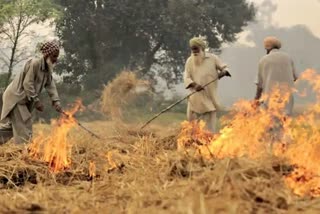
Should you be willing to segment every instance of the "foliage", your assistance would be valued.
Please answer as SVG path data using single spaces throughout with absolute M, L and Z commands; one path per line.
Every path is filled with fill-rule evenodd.
M 188 54 L 188 41 L 191 37 L 199 35 L 206 35 L 211 48 L 219 50 L 222 43 L 234 41 L 237 33 L 241 32 L 243 27 L 254 18 L 255 10 L 253 6 L 244 0 L 203 0 L 199 1 L 191 0 L 137 0 L 133 1 L 123 0 L 55 0 L 64 10 L 64 16 L 57 24 L 57 31 L 67 54 L 60 65 L 60 72 L 70 74 L 63 80 L 68 83 L 82 83 L 86 89 L 97 89 L 110 80 L 122 69 L 139 70 L 141 74 L 155 81 L 155 73 L 166 80 L 170 84 L 181 80 L 184 61 Z
M 6 81 L 7 86 L 12 74 L 13 67 L 28 58 L 30 53 L 26 53 L 26 48 L 22 44 L 25 38 L 32 38 L 33 34 L 30 30 L 33 24 L 37 24 L 45 21 L 49 19 L 58 17 L 59 13 L 56 6 L 49 0 L 0 0 L 0 38 L 2 43 L 4 43 L 0 49 L 0 60 L 8 70 L 8 75 Z M 27 46 L 31 42 L 25 42 Z
M 1 73 L 0 76 L 0 94 L 3 90 L 4 91 L 6 84 L 7 75 L 9 74 L 6 73 Z

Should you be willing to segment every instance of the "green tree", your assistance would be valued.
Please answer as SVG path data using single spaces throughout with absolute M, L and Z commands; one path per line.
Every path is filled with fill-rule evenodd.
M 0 60 L 8 70 L 8 74 L 6 80 L 6 84 L 7 86 L 12 75 L 12 71 L 14 67 L 19 63 L 27 58 L 28 54 L 23 46 L 20 46 L 23 40 L 30 37 L 34 36 L 30 30 L 31 26 L 47 20 L 58 16 L 58 11 L 56 6 L 49 0 L 0 0 L 0 37 L 2 44 L 0 50 Z
M 184 62 L 189 53 L 188 46 L 188 40 L 192 37 L 198 35 L 206 35 L 211 48 L 219 50 L 223 42 L 234 42 L 236 34 L 254 18 L 255 8 L 245 0 L 121 0 L 56 0 L 56 2 L 64 8 L 64 16 L 57 24 L 58 34 L 62 41 L 66 54 L 60 66 L 60 71 L 69 74 L 64 78 L 65 82 L 83 84 L 87 89 L 99 87 L 115 76 L 117 72 L 124 68 L 139 70 L 141 74 L 153 79 L 157 75 L 164 78 L 169 83 L 174 83 L 181 80 Z

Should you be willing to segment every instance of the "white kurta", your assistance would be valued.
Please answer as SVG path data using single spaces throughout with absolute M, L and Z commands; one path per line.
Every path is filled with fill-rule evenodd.
M 189 120 L 200 119 L 205 121 L 209 130 L 215 132 L 216 115 L 216 111 L 220 109 L 220 107 L 217 96 L 218 79 L 219 73 L 227 68 L 226 64 L 223 64 L 219 58 L 213 54 L 206 52 L 204 60 L 201 65 L 196 66 L 194 62 L 192 57 L 189 57 L 187 61 L 185 66 L 184 79 L 185 87 L 188 88 L 192 83 L 196 83 L 200 85 L 205 85 L 211 81 L 217 79 L 216 81 L 207 86 L 204 90 L 197 93 L 192 96 L 188 99 L 188 109 L 187 115 Z M 195 89 L 189 89 L 192 91 Z
M 194 62 L 192 57 L 189 57 L 186 63 L 185 67 L 184 80 L 185 86 L 187 89 L 189 85 L 194 82 L 202 86 L 208 83 L 213 80 L 218 78 L 219 72 L 225 70 L 227 67 L 227 65 L 222 63 L 220 59 L 216 56 L 210 53 L 206 53 L 205 59 L 201 65 L 195 66 Z M 215 111 L 220 108 L 218 100 L 217 95 L 218 80 L 217 80 L 206 87 L 204 90 L 197 93 L 190 97 L 188 101 L 188 104 L 191 110 L 195 112 L 200 114 L 212 111 Z
M 292 114 L 293 105 L 294 103 L 293 99 L 292 90 L 294 86 L 294 82 L 297 78 L 297 76 L 293 62 L 289 55 L 281 51 L 274 49 L 267 55 L 262 58 L 259 63 L 259 69 L 257 77 L 256 83 L 258 87 L 262 88 L 264 94 L 268 96 L 272 93 L 272 91 L 275 87 L 279 87 L 282 91 L 281 90 L 281 94 L 289 94 L 289 100 L 285 107 L 285 113 L 288 115 Z M 266 107 L 268 107 L 268 100 L 266 100 Z

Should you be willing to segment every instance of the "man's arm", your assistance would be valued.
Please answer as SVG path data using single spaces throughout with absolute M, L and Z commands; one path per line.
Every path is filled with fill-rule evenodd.
M 54 103 L 59 102 L 60 102 L 60 100 L 56 86 L 52 76 L 51 74 L 48 79 L 46 85 L 45 83 L 45 88 L 54 106 Z
M 202 91 L 204 88 L 200 85 L 198 83 L 194 82 L 191 74 L 191 71 L 189 59 L 188 59 L 185 66 L 184 79 L 185 88 L 188 89 L 193 89 L 197 91 Z
M 227 76 L 231 77 L 231 75 L 229 71 L 229 69 L 227 65 L 228 64 L 223 63 L 219 57 L 214 55 L 216 67 L 217 71 L 218 71 L 218 75 L 219 79 L 220 79 L 225 76 Z
M 255 83 L 256 83 L 257 87 L 256 91 L 255 100 L 259 100 L 261 98 L 263 91 L 263 86 L 262 88 L 263 83 L 262 74 L 262 62 L 259 62 L 258 72 Z
M 255 96 L 255 100 L 259 100 L 260 99 L 262 95 L 263 89 L 257 85 L 256 95 Z
M 39 101 L 38 95 L 35 89 L 34 84 L 35 79 L 36 75 L 36 66 L 34 60 L 30 60 L 27 64 L 25 68 L 25 70 L 27 70 L 25 77 L 23 81 L 23 87 L 29 101 L 33 101 L 35 102 Z
M 185 65 L 184 78 L 184 84 L 186 89 L 188 89 L 194 87 L 195 83 L 192 78 L 191 73 L 191 69 L 189 63 L 190 65 L 189 59 L 188 59 Z
M 292 69 L 294 81 L 296 81 L 298 78 L 295 67 L 293 60 L 291 61 L 292 67 Z

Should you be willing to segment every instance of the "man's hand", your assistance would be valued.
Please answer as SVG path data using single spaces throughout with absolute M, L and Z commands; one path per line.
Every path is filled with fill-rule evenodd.
M 42 101 L 36 101 L 35 103 L 35 107 L 38 111 L 43 112 L 44 110 L 44 105 L 40 102 Z
M 194 88 L 195 90 L 199 92 L 200 91 L 204 90 L 204 89 L 201 85 L 197 84 Z
M 192 83 L 191 83 L 189 87 L 192 88 L 197 91 L 200 91 L 204 89 L 202 86 L 194 82 Z
M 232 77 L 230 73 L 228 72 L 230 71 L 226 71 L 225 74 L 225 76 L 230 77 Z
M 53 101 L 53 106 L 58 113 L 62 113 L 63 111 L 61 104 L 59 101 L 55 101 L 54 103 Z
M 220 79 L 225 76 L 231 77 L 231 74 L 227 71 L 223 71 L 221 72 L 220 72 L 218 76 L 219 78 Z
M 258 100 L 256 98 L 253 102 L 252 100 L 252 104 L 251 104 L 253 109 L 257 109 L 260 105 L 262 103 Z
M 257 85 L 256 93 L 255 98 L 255 100 L 259 100 L 261 98 L 263 91 L 263 89 Z

